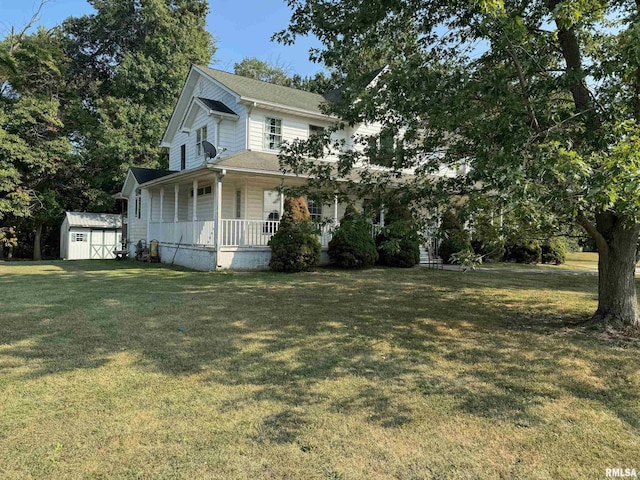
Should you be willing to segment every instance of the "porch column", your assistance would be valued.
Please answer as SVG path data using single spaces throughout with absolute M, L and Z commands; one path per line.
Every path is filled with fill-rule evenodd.
M 334 196 L 334 225 L 337 225 L 338 223 L 338 196 L 336 193 Z
M 152 214 L 152 192 L 148 189 L 144 189 L 143 191 L 145 199 L 145 202 L 147 206 L 147 232 L 146 236 L 147 238 L 147 242 L 150 242 L 151 238 L 150 237 L 150 226 Z
M 194 178 L 192 189 L 193 187 L 192 216 L 192 244 L 196 245 L 197 235 L 196 229 L 197 215 L 197 209 L 198 187 L 198 180 Z
M 281 221 L 284 211 L 284 196 L 282 192 L 282 190 L 279 195 L 280 199 L 280 203 L 279 218 Z
M 174 215 L 173 238 L 173 243 L 177 243 L 179 241 L 178 236 L 178 219 L 179 197 L 179 184 L 174 184 Z
M 159 211 L 160 223 L 163 223 L 164 221 L 163 209 L 164 199 L 164 187 L 161 187 L 160 192 L 160 200 Z
M 382 204 L 380 210 L 380 224 L 383 228 L 385 225 L 384 208 L 384 204 Z
M 215 176 L 215 187 L 214 210 L 214 226 L 215 238 L 214 240 L 216 251 L 219 251 L 219 248 L 222 244 L 222 179 L 225 173 L 224 169 L 222 173 Z
M 243 215 L 243 219 L 247 220 L 248 218 L 248 214 L 249 194 L 249 185 L 248 180 L 245 180 L 244 189 L 244 204 Z

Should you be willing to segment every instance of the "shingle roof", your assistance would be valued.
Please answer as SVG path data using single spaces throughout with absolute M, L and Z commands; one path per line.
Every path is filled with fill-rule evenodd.
M 130 169 L 139 185 L 171 174 L 177 171 L 165 170 L 160 170 L 144 168 L 135 167 L 131 167 Z
M 66 212 L 66 216 L 68 221 L 69 227 L 103 228 L 121 228 L 121 216 L 116 214 L 97 213 L 79 212 Z
M 295 108 L 314 112 L 321 113 L 320 104 L 328 102 L 323 96 L 318 94 L 283 86 L 273 84 L 237 75 L 208 67 L 199 66 L 198 68 L 214 79 L 242 97 Z
M 279 160 L 277 154 L 252 151 L 245 151 L 222 159 L 215 163 L 216 166 L 227 167 L 232 167 L 243 168 L 253 170 L 260 170 L 272 172 L 281 172 Z
M 211 110 L 219 112 L 234 115 L 238 115 L 223 103 L 219 101 L 215 100 L 208 99 L 201 97 L 196 97 L 201 101 Z

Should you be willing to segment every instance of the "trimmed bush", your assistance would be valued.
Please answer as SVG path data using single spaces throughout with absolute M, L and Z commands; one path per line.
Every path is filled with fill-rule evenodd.
M 558 238 L 552 238 L 541 247 L 541 255 L 542 263 L 559 265 L 565 262 L 567 250 L 565 240 Z
M 387 225 L 383 230 L 376 238 L 376 243 L 378 254 L 378 263 L 392 267 L 409 268 L 418 264 L 420 260 L 420 240 L 416 229 L 416 225 L 412 215 L 408 208 L 396 201 L 389 204 L 387 216 L 386 215 Z
M 450 264 L 452 261 L 452 255 L 463 252 L 473 252 L 473 250 L 468 232 L 463 227 L 454 211 L 448 210 L 443 215 L 441 221 L 440 229 L 444 235 L 444 239 L 440 243 L 438 249 L 438 253 L 444 264 Z
M 338 228 L 333 232 L 333 236 L 328 245 L 328 254 L 333 264 L 341 268 L 350 269 L 367 268 L 373 266 L 378 259 L 378 253 L 376 248 L 376 244 L 371 234 L 371 225 L 368 221 L 365 216 L 357 214 L 354 208 L 350 206 L 347 210 Z
M 282 272 L 296 272 L 309 270 L 317 266 L 320 262 L 321 247 L 306 204 L 303 198 L 287 199 L 284 206 L 284 212 L 278 230 L 268 243 L 271 248 L 271 257 L 269 265 L 271 270 Z
M 541 262 L 542 250 L 539 242 L 535 240 L 530 240 L 526 241 L 521 241 L 517 243 L 506 246 L 506 260 L 518 263 L 527 263 L 529 264 Z

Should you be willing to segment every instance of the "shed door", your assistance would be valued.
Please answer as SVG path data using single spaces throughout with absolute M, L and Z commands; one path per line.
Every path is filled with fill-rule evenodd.
M 113 251 L 116 250 L 117 244 L 117 232 L 113 230 L 91 230 L 90 239 L 90 259 L 110 259 L 115 257 Z

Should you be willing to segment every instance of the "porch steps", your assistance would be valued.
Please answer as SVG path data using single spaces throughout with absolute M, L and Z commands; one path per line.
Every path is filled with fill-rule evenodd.
M 438 269 L 443 268 L 443 263 L 441 259 L 437 256 L 432 256 L 428 250 L 421 245 L 420 248 L 420 265 L 425 266 L 429 268 L 436 268 Z

